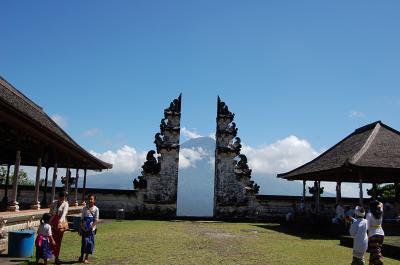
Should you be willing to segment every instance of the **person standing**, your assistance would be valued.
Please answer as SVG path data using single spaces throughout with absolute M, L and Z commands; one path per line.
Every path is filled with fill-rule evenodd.
M 348 218 L 351 218 L 352 223 L 349 231 L 352 238 L 354 238 L 353 245 L 353 259 L 351 265 L 364 265 L 364 254 L 366 253 L 368 246 L 367 226 L 367 222 L 364 218 L 365 214 L 365 209 L 357 205 L 354 212 L 356 219 L 349 216 Z
M 384 238 L 384 231 L 382 227 L 383 204 L 379 201 L 373 200 L 370 204 L 370 210 L 366 216 L 368 227 L 367 225 L 368 233 L 368 242 L 370 255 L 369 262 L 370 265 L 383 265 L 383 256 L 381 250 L 383 244 Z
M 43 259 L 44 263 L 44 265 L 46 265 L 48 261 L 52 256 L 51 245 L 52 245 L 56 244 L 52 236 L 52 232 L 50 224 L 51 215 L 49 213 L 45 213 L 41 219 L 40 221 L 40 225 L 37 232 L 37 237 L 35 241 L 36 251 L 36 264 L 38 264 L 39 259 Z
M 64 191 L 60 191 L 58 194 L 58 200 L 53 202 L 53 204 L 50 210 L 50 214 L 52 215 L 50 222 L 53 232 L 53 236 L 55 243 L 53 246 L 53 253 L 55 257 L 55 263 L 60 264 L 59 256 L 61 247 L 62 240 L 64 232 L 68 229 L 68 223 L 66 218 L 68 211 L 69 206 L 67 200 L 66 202 L 67 197 L 67 193 Z
M 342 203 L 340 202 L 338 203 L 337 203 L 335 208 L 336 216 L 332 219 L 332 223 L 337 224 L 343 224 L 344 222 L 345 214 L 345 210 Z
M 85 206 L 82 211 L 81 234 L 82 238 L 81 243 L 81 254 L 79 260 L 79 262 L 89 263 L 88 258 L 89 254 L 93 254 L 95 241 L 94 243 L 97 228 L 96 228 L 99 218 L 99 208 L 95 204 L 95 198 L 94 194 L 88 194 L 88 206 Z

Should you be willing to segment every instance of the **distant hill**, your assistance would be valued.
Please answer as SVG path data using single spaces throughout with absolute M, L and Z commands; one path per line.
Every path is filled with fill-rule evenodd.
M 183 150 L 185 148 L 197 150 L 200 148 L 206 151 L 207 156 L 203 156 L 201 160 L 196 161 L 196 166 L 194 167 L 180 169 L 179 173 L 178 196 L 178 215 L 208 216 L 212 215 L 213 209 L 214 177 L 214 165 L 209 163 L 214 160 L 215 140 L 209 137 L 201 137 L 193 139 L 187 141 L 181 145 Z M 302 195 L 302 183 L 278 179 L 274 176 L 257 175 L 256 173 L 252 173 L 252 179 L 254 180 L 261 186 L 260 190 L 260 194 L 279 195 Z
M 178 196 L 177 205 L 178 207 L 177 214 L 183 216 L 213 216 L 214 172 L 214 164 L 215 140 L 209 137 L 201 137 L 199 138 L 195 138 L 182 143 L 181 150 L 186 149 L 198 150 L 201 149 L 204 155 L 200 159 L 196 161 L 194 167 L 182 168 L 179 169 L 178 182 Z

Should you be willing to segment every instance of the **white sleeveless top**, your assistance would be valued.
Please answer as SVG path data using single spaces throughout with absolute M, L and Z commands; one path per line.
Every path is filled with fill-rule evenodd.
M 60 216 L 61 216 L 60 221 L 60 222 L 64 222 L 66 221 L 66 217 L 68 213 L 68 210 L 69 206 L 67 201 L 64 201 L 58 208 L 58 201 L 54 201 L 53 204 L 51 211 L 51 214 L 56 214 Z
M 374 235 L 380 235 L 384 236 L 384 231 L 382 227 L 382 216 L 380 219 L 376 219 L 373 215 L 371 212 L 367 213 L 366 218 L 368 226 L 367 228 L 368 230 L 368 237 L 370 237 Z

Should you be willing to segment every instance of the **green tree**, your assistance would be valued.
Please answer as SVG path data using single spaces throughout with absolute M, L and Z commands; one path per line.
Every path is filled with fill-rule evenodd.
M 19 170 L 18 179 L 18 185 L 29 185 L 33 186 L 34 184 L 34 182 L 30 179 L 29 178 L 27 172 L 26 172 L 22 169 Z M 6 175 L 7 171 L 6 167 L 2 166 L 0 168 L 0 182 L 1 184 L 5 184 L 6 182 Z M 13 183 L 12 182 L 12 178 L 13 172 L 10 172 L 9 175 L 9 184 Z
M 393 184 L 388 184 L 384 185 L 376 185 L 376 189 L 372 188 L 367 190 L 367 194 L 373 197 L 375 197 L 379 200 L 387 200 L 394 199 L 395 197 L 395 185 Z

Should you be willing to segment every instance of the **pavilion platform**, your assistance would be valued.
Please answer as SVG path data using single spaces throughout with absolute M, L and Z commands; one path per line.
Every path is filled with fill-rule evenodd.
M 46 208 L 38 210 L 23 210 L 16 212 L 0 212 L 0 254 L 7 254 L 8 240 L 8 232 L 21 230 L 26 229 L 32 229 L 36 230 L 40 223 L 40 220 L 43 214 L 49 212 L 49 208 Z M 69 206 L 68 216 L 78 214 L 82 212 L 83 206 Z

